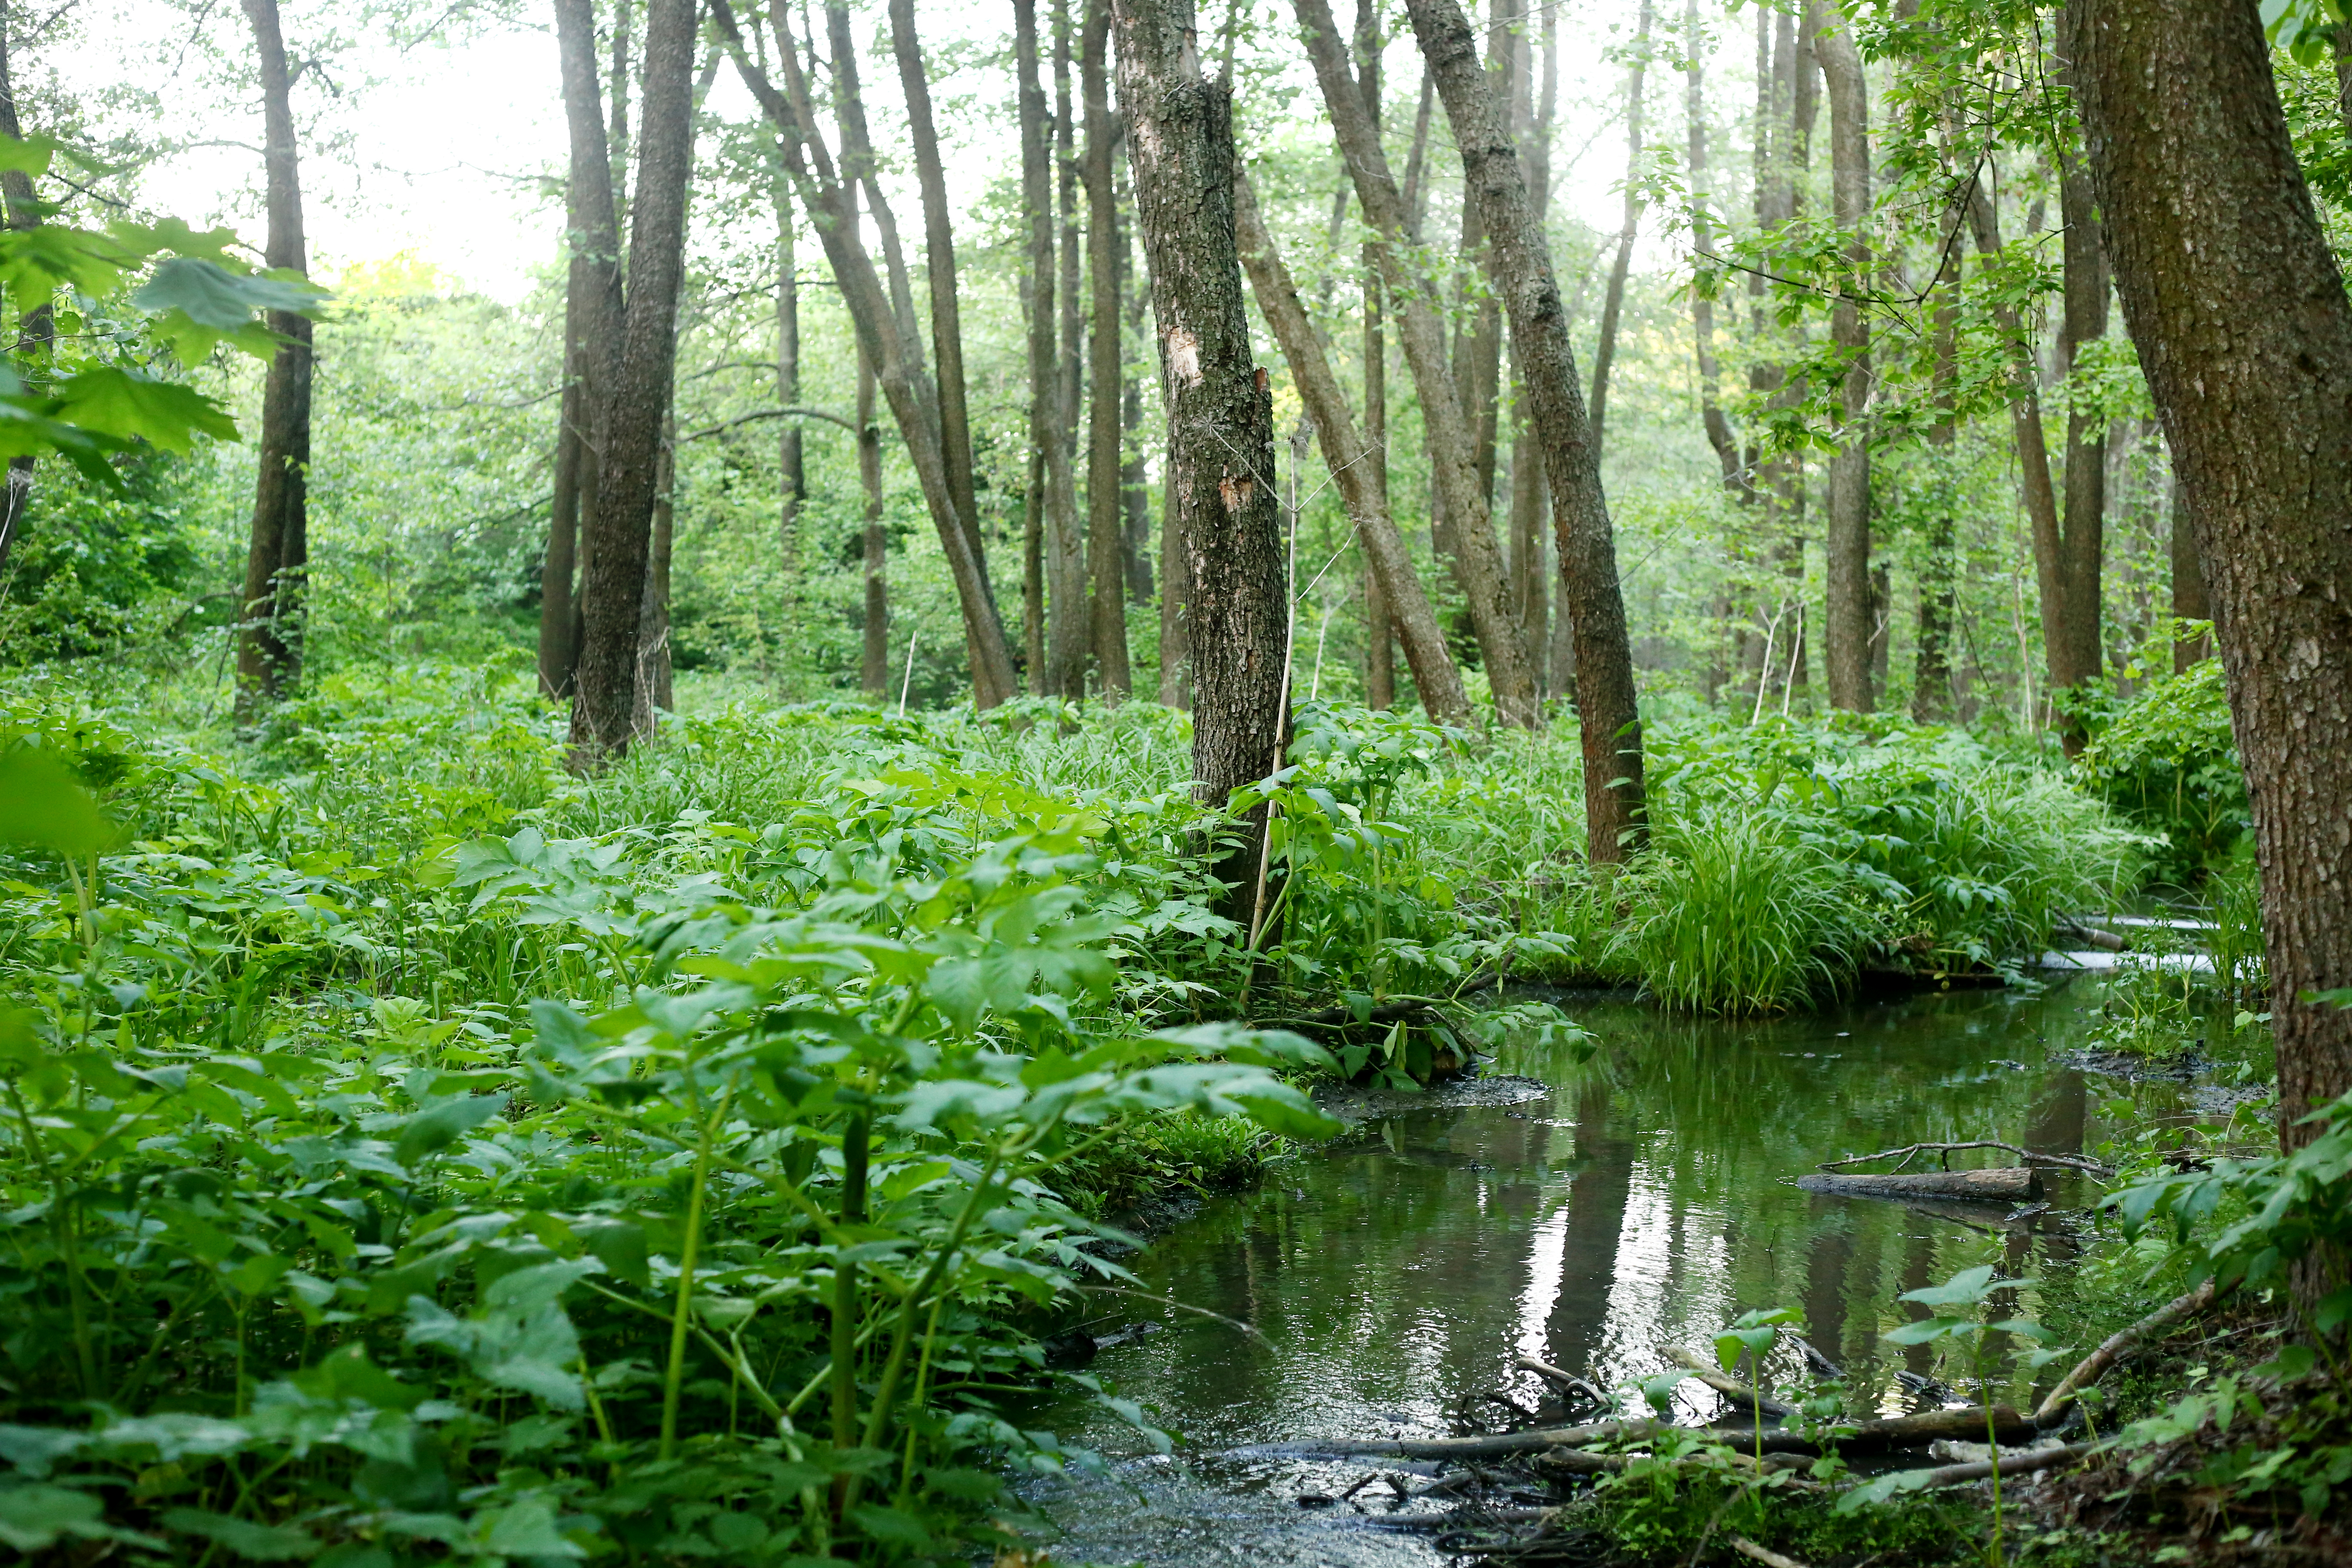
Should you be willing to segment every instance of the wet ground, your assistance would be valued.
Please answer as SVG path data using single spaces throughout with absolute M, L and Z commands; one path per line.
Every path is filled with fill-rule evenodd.
M 1325 1437 L 1444 1434 L 1512 1422 L 1495 1394 L 1534 1406 L 1543 1389 L 1512 1360 L 1528 1354 L 1612 1390 L 1666 1368 L 1671 1347 L 1706 1352 L 1714 1335 L 1750 1308 L 1800 1308 L 1811 1342 L 1843 1364 L 1864 1403 L 1890 1415 L 1916 1405 L 1896 1373 L 1929 1373 L 1927 1352 L 1884 1345 L 1878 1336 L 1906 1316 L 1895 1297 L 1981 1262 L 2026 1277 L 2066 1265 L 2085 1194 L 2060 1174 L 2042 1212 L 1944 1217 L 1890 1204 L 1805 1194 L 1790 1184 L 1822 1161 L 1925 1140 L 2000 1139 L 2042 1152 L 2083 1153 L 2104 1139 L 2098 1105 L 2121 1095 L 2153 1111 L 2196 1111 L 2195 1084 L 2103 1072 L 2093 1035 L 2105 978 L 2084 975 L 2042 989 L 1949 993 L 1745 1025 L 1677 1020 L 1624 1000 L 1561 999 L 1600 1043 L 1596 1052 L 1507 1053 L 1487 1073 L 1528 1081 L 1416 1100 L 1350 1097 L 1351 1134 L 1279 1170 L 1261 1192 L 1209 1202 L 1131 1262 L 1149 1295 L 1103 1295 L 1091 1331 L 1113 1338 L 1089 1368 L 1182 1440 L 1171 1457 L 1078 1400 L 1037 1413 L 1036 1421 L 1107 1456 L 1111 1476 L 1041 1482 L 1031 1493 L 1068 1532 L 1054 1555 L 1064 1563 L 1373 1565 L 1438 1563 L 1384 1479 L 1338 1507 L 1300 1506 L 1363 1479 L 1425 1467 L 1241 1455 L 1233 1450 Z M 1692 1384 L 1678 1396 L 1693 1416 L 1710 1411 L 1715 1397 Z

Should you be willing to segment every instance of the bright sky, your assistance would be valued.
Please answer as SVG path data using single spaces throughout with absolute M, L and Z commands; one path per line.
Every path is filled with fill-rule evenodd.
M 329 97 L 315 76 L 298 85 L 298 111 L 321 145 L 305 146 L 306 204 L 314 269 L 321 274 L 406 253 L 497 299 L 515 301 L 557 251 L 561 213 L 541 181 L 565 160 L 552 26 L 529 7 L 526 23 L 481 32 L 453 47 L 362 42 L 338 57 Z M 145 174 L 145 199 L 188 219 L 228 222 L 257 245 L 261 237 L 258 95 L 226 88 L 201 47 L 185 47 L 196 26 L 221 49 L 250 49 L 239 7 L 214 3 L 198 21 L 168 0 L 85 0 L 80 47 L 34 52 L 18 67 L 29 82 L 48 72 L 88 104 L 125 85 L 151 93 L 164 111 L 121 120 L 184 142 L 214 140 L 159 162 Z M 1559 163 L 1587 147 L 1580 162 L 1559 171 L 1555 210 L 1606 231 L 1618 224 L 1624 162 L 1622 69 L 1603 53 L 1631 32 L 1630 0 L 1562 1 Z M 1010 33 L 1011 6 L 918 0 L 927 46 Z M 975 191 L 1016 152 L 1009 124 L 1003 142 L 950 148 L 951 191 Z M 1710 104 L 1719 119 L 1744 90 L 1746 47 L 1734 31 L 1710 64 Z M 1679 74 L 1653 68 L 1651 140 L 1679 147 L 1683 133 Z M 898 119 L 895 73 L 886 57 L 867 62 L 865 78 L 878 141 Z M 1418 72 L 1408 37 L 1392 44 L 1387 75 L 1397 118 L 1409 117 Z M 299 54 L 314 46 L 320 7 L 282 0 L 289 46 Z M 753 107 L 730 70 L 721 69 L 709 107 L 723 114 L 751 118 Z M 939 100 L 1004 90 L 972 69 L 934 83 Z M 1311 94 L 1311 79 L 1288 45 L 1296 84 Z M 868 39 L 879 24 L 878 6 L 860 26 Z M 901 207 L 903 224 L 916 211 L 910 192 Z M 1267 54 L 1287 40 L 1269 30 Z

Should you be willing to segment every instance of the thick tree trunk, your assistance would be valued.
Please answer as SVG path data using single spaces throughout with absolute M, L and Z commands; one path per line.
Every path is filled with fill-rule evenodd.
M 1170 429 L 1167 488 L 1184 538 L 1192 586 L 1195 794 L 1204 805 L 1223 809 L 1234 790 L 1266 776 L 1279 757 L 1287 729 L 1286 658 L 1287 586 L 1276 518 L 1271 402 L 1265 373 L 1253 365 L 1234 232 L 1234 187 L 1236 171 L 1230 81 L 1203 79 L 1195 51 L 1192 0 L 1115 0 L 1112 9 L 1119 89 L 1142 237 L 1148 260 Z M 1265 825 L 1262 806 L 1217 874 L 1234 889 L 1227 911 L 1246 913 Z
M 1567 330 L 1565 312 L 1544 237 L 1534 218 L 1517 153 L 1504 135 L 1473 49 L 1469 27 L 1454 0 L 1408 0 L 1414 28 L 1454 128 L 1471 196 L 1485 210 L 1493 261 L 1542 445 L 1566 593 L 1561 607 L 1573 629 L 1590 860 L 1616 863 L 1639 850 L 1645 832 L 1640 719 L 1611 522 Z
M 33 489 L 35 458 L 21 454 L 8 460 L 4 490 L 0 489 L 0 580 L 5 580 L 11 547 L 23 528 Z M 15 351 L 19 372 L 28 390 L 38 389 L 45 380 L 44 363 L 55 347 L 55 323 L 52 305 L 43 301 L 22 312 Z M 41 212 L 30 175 L 21 169 L 0 170 L 0 198 L 5 202 L 5 226 L 21 231 L 39 226 Z M 16 111 L 13 75 L 5 36 L 0 36 L 0 132 L 20 141 L 23 135 Z
M 863 619 L 861 647 L 861 691 L 867 700 L 878 703 L 887 700 L 889 668 L 889 614 L 880 430 L 875 420 L 876 376 L 871 363 L 861 352 L 858 362 L 856 409 L 858 471 L 864 500 L 863 529 Z
M 1643 206 L 1637 175 L 1643 147 L 1644 82 L 1653 16 L 1653 0 L 1641 0 L 1628 76 L 1627 101 L 1628 160 L 1623 193 L 1623 216 L 1606 289 L 1594 354 L 1589 418 L 1596 466 L 1603 448 L 1608 393 L 1630 263 Z
M 1292 278 L 1259 214 L 1254 190 L 1245 176 L 1235 179 L 1236 244 L 1262 312 L 1281 345 L 1306 411 L 1321 444 L 1326 462 L 1394 623 L 1429 718 L 1441 724 L 1469 723 L 1472 710 L 1461 678 L 1380 488 L 1364 459 L 1368 450 Z
M 1833 708 L 1867 713 L 1875 708 L 1871 674 L 1871 647 L 1874 621 L 1870 584 L 1870 455 L 1864 422 L 1872 383 L 1868 323 L 1857 299 L 1870 288 L 1871 250 L 1865 226 L 1871 211 L 1867 79 L 1849 24 L 1840 17 L 1815 39 L 1830 102 L 1833 221 L 1845 236 L 1846 272 L 1832 309 L 1832 331 L 1840 364 L 1841 446 L 1830 463 L 1824 609 L 1825 661 L 1829 700 Z
M 914 0 L 888 0 L 893 46 L 908 116 L 925 226 L 928 288 L 942 456 L 950 494 L 963 522 L 973 556 L 984 562 L 985 552 L 979 514 L 962 348 L 955 249 L 944 174 L 925 66 L 914 17 Z
M 985 710 L 1010 699 L 1016 691 L 1011 657 L 984 574 L 984 563 L 973 551 L 950 494 L 925 378 L 857 232 L 850 193 L 816 132 L 796 53 L 788 47 L 782 54 L 791 96 L 788 100 L 748 57 L 731 7 L 723 0 L 710 0 L 710 13 L 743 79 L 778 134 L 779 149 L 824 243 L 860 345 L 872 364 L 907 447 L 957 590 L 977 707 Z
M 1045 100 L 1040 78 L 1035 0 L 1015 0 L 1016 46 L 1024 200 L 1029 228 L 1027 258 L 1029 289 L 1028 353 L 1033 526 L 1039 539 L 1030 553 L 1042 559 L 1024 572 L 1024 606 L 1030 647 L 1032 689 L 1042 695 L 1067 695 L 1070 651 L 1058 643 L 1047 652 L 1045 592 L 1049 579 L 1056 610 L 1055 635 L 1059 639 L 1069 613 L 1061 596 L 1070 591 L 1067 554 L 1076 529 L 1068 445 L 1063 423 L 1063 391 L 1055 345 L 1057 290 L 1051 150 Z
M 660 474 L 662 435 L 669 409 L 676 350 L 676 324 L 693 139 L 692 85 L 697 13 L 696 0 L 648 0 L 637 174 L 631 221 L 627 293 L 618 361 L 602 424 L 603 455 L 582 595 L 584 624 L 570 739 L 572 764 L 584 772 L 623 756 L 635 735 L 639 629 Z
M 236 709 L 239 722 L 248 723 L 299 679 L 307 580 L 307 500 L 312 370 L 312 324 L 307 317 L 272 310 L 267 323 L 283 340 L 272 357 L 265 384 L 254 510 L 251 520 L 239 641 Z M 277 0 L 246 0 L 246 10 L 254 32 L 264 100 L 268 229 L 265 258 L 269 268 L 308 272 L 299 163 L 290 99 L 292 71 L 283 45 Z
M 1088 376 L 1087 551 L 1091 579 L 1091 642 L 1099 691 L 1108 702 L 1122 701 L 1132 687 L 1125 619 L 1125 538 L 1121 495 L 1121 330 L 1113 161 L 1121 134 L 1109 105 L 1108 76 L 1109 0 L 1089 0 L 1082 30 L 1080 72 L 1087 122 L 1085 183 L 1088 199 L 1087 251 L 1091 287 Z
M 2342 607 L 2352 595 L 2352 449 L 2344 411 L 2352 402 L 2352 307 L 2296 163 L 2254 0 L 2084 0 L 2068 9 L 2063 51 L 2072 62 L 2105 251 L 2172 457 L 2210 597 L 2259 847 L 2284 1145 L 2310 1140 L 2309 1110 L 2352 1089 L 2352 1012 L 2309 997 L 2352 983 L 2352 624 Z M 2297 1293 L 2305 1305 L 2332 1283 L 2305 1275 Z
M 1297 0 L 1302 32 L 1365 218 L 1375 237 L 1385 290 L 1420 399 L 1433 460 L 1433 507 L 1443 513 L 1499 716 L 1508 723 L 1530 728 L 1540 721 L 1535 676 L 1521 629 L 1509 614 L 1504 563 L 1475 464 L 1475 437 L 1447 365 L 1434 292 L 1406 254 L 1412 232 L 1408 205 L 1391 177 L 1378 136 L 1347 61 L 1327 0 Z M 1466 68 L 1484 84 L 1474 49 Z
M 563 393 L 560 409 L 549 542 L 543 566 L 539 662 L 541 689 L 548 697 L 569 698 L 573 690 L 581 605 L 574 587 L 582 521 L 594 514 L 599 440 L 596 429 L 617 350 L 621 313 L 618 244 L 610 156 L 604 121 L 593 9 L 588 0 L 555 0 L 559 56 L 570 142 Z

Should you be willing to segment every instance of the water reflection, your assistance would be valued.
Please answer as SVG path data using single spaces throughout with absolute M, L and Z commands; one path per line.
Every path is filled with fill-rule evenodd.
M 1843 1364 L 1868 1403 L 1889 1414 L 1909 1406 L 1895 1371 L 1927 1372 L 1927 1353 L 1885 1347 L 1878 1336 L 1902 1320 L 1896 1295 L 1982 1261 L 2029 1276 L 2049 1253 L 2070 1251 L 2071 1182 L 2052 1183 L 2050 1212 L 2013 1223 L 1806 1194 L 1789 1184 L 1820 1161 L 1916 1141 L 1997 1138 L 2053 1152 L 2078 1152 L 2101 1137 L 2087 1075 L 2053 1059 L 2084 1035 L 2097 981 L 2056 991 L 1958 993 L 1749 1025 L 1675 1021 L 1626 1002 L 1563 1002 L 1601 1040 L 1591 1060 L 1522 1050 L 1496 1065 L 1552 1085 L 1550 1097 L 1517 1106 L 1400 1114 L 1285 1171 L 1262 1193 L 1214 1203 L 1136 1261 L 1148 1288 L 1250 1325 L 1256 1337 L 1191 1313 L 1103 1352 L 1094 1368 L 1187 1440 L 1177 1461 L 1122 1466 L 1132 1490 L 1084 1487 L 1044 1500 L 1074 1528 L 1073 1561 L 1223 1562 L 1244 1541 L 1255 1562 L 1364 1563 L 1424 1561 L 1412 1541 L 1372 1534 L 1348 1510 L 1302 1515 L 1295 1496 L 1344 1486 L 1360 1469 L 1217 1457 L 1234 1447 L 1318 1436 L 1441 1432 L 1498 1390 L 1531 1406 L 1544 1391 L 1512 1358 L 1530 1354 L 1611 1388 L 1665 1368 L 1670 1346 L 1704 1351 L 1715 1332 L 1748 1308 L 1801 1307 L 1811 1342 Z M 1081 1440 L 1131 1458 L 1140 1445 L 1071 1409 L 1059 1411 Z M 1713 1403 L 1700 1391 L 1684 1396 L 1694 1413 Z

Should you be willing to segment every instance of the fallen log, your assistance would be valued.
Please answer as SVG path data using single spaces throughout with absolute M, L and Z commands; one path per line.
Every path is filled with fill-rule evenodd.
M 1962 1171 L 1870 1174 L 1810 1173 L 1797 1178 L 1796 1184 L 1801 1190 L 1839 1195 L 1903 1199 L 1927 1198 L 2005 1204 L 2038 1201 L 2043 1194 L 2038 1173 L 2030 1167 L 2020 1166 Z
M 1752 1422 L 1759 1411 L 1764 1417 L 1781 1418 L 1795 1413 L 1794 1406 L 1769 1398 L 1749 1385 L 1717 1371 L 1715 1366 L 1685 1347 L 1668 1346 L 1663 1351 L 1669 1360 L 1689 1372 L 1694 1379 L 1728 1399 Z
M 1606 1443 L 1650 1442 L 1674 1432 L 1716 1438 L 1743 1452 L 1814 1454 L 1820 1446 L 1807 1435 L 1768 1426 L 1759 1435 L 1753 1426 L 1688 1427 L 1657 1420 L 1635 1419 L 1461 1437 L 1328 1438 L 1230 1449 L 1233 1458 L 1398 1458 L 1431 1460 L 1470 1459 L 1580 1448 Z M 1921 1447 L 1940 1437 L 1981 1438 L 1987 1429 L 1984 1407 L 1970 1405 L 1859 1423 L 1838 1445 L 1844 1451 L 1871 1452 Z M 1997 1441 L 2023 1441 L 2035 1435 L 2032 1424 L 2012 1407 L 1998 1405 L 1992 1412 Z
M 2086 1457 L 2099 1445 L 2093 1443 L 2082 1443 L 2057 1448 L 2042 1449 L 2000 1460 L 1998 1468 L 2004 1478 L 2072 1465 Z M 1927 1471 L 1918 1487 L 1923 1490 L 1989 1479 L 1994 1474 L 1995 1465 L 1989 1460 L 1947 1466 Z
M 2208 1310 L 2220 1296 L 2214 1280 L 2210 1279 L 2197 1289 L 2169 1302 L 2154 1312 L 2111 1336 L 2083 1360 L 2044 1397 L 2034 1412 L 2034 1422 L 2042 1427 L 2055 1425 L 2082 1390 L 2096 1381 L 2109 1368 L 2136 1352 L 2138 1346 L 2150 1336 Z
M 1884 1150 L 1874 1153 L 1822 1163 L 1817 1168 L 1829 1173 L 1851 1166 L 1892 1159 L 1898 1161 L 1893 1173 L 1902 1173 L 1913 1159 L 1926 1152 L 1939 1155 L 1939 1169 L 1948 1171 L 1951 1152 L 1979 1149 L 1997 1149 L 2017 1155 L 2021 1164 L 2076 1170 L 2104 1179 L 2115 1175 L 2114 1168 L 2089 1157 L 2033 1151 L 2000 1140 L 1977 1140 L 1959 1142 L 1924 1142 Z

